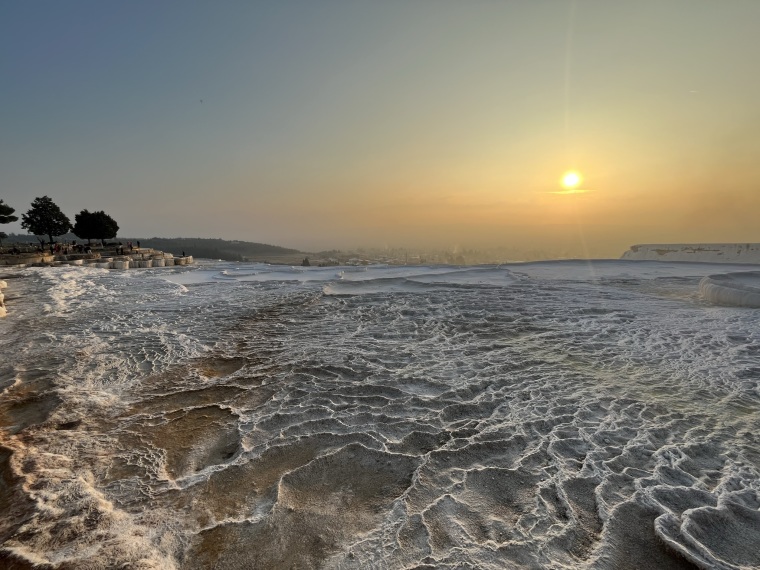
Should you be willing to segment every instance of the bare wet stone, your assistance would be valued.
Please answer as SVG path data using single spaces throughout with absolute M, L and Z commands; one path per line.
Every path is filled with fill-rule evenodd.
M 145 432 L 153 446 L 166 451 L 166 471 L 170 477 L 177 478 L 197 472 L 209 466 L 229 460 L 239 448 L 239 435 L 237 427 L 237 416 L 228 410 L 215 405 L 172 412 L 163 417 L 152 426 L 145 428 Z
M 259 523 L 224 524 L 201 533 L 188 554 L 187 568 L 206 568 L 214 564 L 227 568 L 319 568 L 330 554 L 347 545 L 354 537 L 373 528 L 383 517 L 388 506 L 400 496 L 410 483 L 417 461 L 408 456 L 376 452 L 355 444 L 317 459 L 283 476 L 278 488 L 277 498 L 270 517 Z M 266 548 L 248 548 L 249 544 L 266 544 Z
M 232 267 L 224 276 L 212 268 L 208 282 L 185 285 L 63 270 L 35 277 L 36 295 L 44 297 L 53 318 L 39 318 L 19 304 L 14 312 L 28 320 L 0 341 L 19 355 L 12 365 L 0 362 L 0 435 L 0 511 L 9 515 L 0 521 L 0 566 L 27 568 L 33 559 L 51 570 L 82 568 L 442 568 L 672 569 L 757 566 L 760 462 L 756 444 L 759 404 L 752 370 L 760 369 L 757 319 L 736 309 L 707 309 L 692 293 L 697 277 L 617 279 L 620 268 L 612 261 L 589 283 L 583 267 L 556 262 L 575 276 L 540 277 L 557 265 L 459 269 L 453 284 L 414 268 L 395 268 L 406 276 L 388 276 L 389 268 L 362 268 L 357 279 L 289 282 L 287 276 L 266 282 L 259 272 Z M 179 277 L 195 280 L 203 269 Z

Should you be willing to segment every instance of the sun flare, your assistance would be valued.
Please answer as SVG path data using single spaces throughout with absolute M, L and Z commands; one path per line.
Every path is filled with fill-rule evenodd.
M 561 184 L 565 189 L 570 190 L 576 189 L 582 181 L 582 177 L 578 172 L 572 171 L 567 171 L 563 176 L 561 180 Z

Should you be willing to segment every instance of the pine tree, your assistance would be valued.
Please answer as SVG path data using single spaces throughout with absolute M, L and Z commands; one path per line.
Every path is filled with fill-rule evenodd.
M 5 202 L 0 198 L 0 224 L 5 224 L 17 221 L 18 217 L 13 215 L 15 209 L 4 203 Z
M 28 230 L 28 232 L 38 236 L 47 235 L 51 244 L 54 237 L 67 233 L 72 227 L 69 219 L 49 197 L 44 196 L 36 198 L 32 203 L 31 209 L 26 213 L 22 215 L 22 220 L 21 227 Z

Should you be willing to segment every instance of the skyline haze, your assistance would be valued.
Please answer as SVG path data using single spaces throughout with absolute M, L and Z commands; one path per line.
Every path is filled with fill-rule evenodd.
M 760 78 L 755 71 L 759 44 L 760 3 L 753 0 L 708 1 L 676 0 L 609 3 L 598 0 L 526 2 L 516 1 L 312 2 L 294 1 L 275 3 L 13 3 L 0 8 L 0 72 L 5 79 L 0 96 L 0 196 L 21 216 L 36 196 L 49 195 L 71 219 L 81 209 L 104 210 L 118 221 L 121 235 L 239 239 L 307 250 L 387 246 L 455 248 L 500 247 L 591 257 L 617 257 L 632 243 L 758 241 Z M 563 193 L 560 181 L 567 170 L 581 172 L 583 192 Z M 5 232 L 23 232 L 16 222 L 2 227 Z

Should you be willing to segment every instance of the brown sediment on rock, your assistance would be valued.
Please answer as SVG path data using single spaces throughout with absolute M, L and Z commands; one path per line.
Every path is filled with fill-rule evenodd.
M 193 359 L 187 362 L 174 365 L 165 370 L 147 377 L 141 380 L 140 400 L 144 402 L 158 398 L 166 397 L 168 401 L 181 392 L 200 396 L 199 400 L 208 400 L 204 395 L 210 395 L 214 392 L 200 392 L 220 386 L 249 387 L 260 385 L 280 368 L 278 364 L 267 357 L 248 356 L 244 358 L 215 355 Z M 246 367 L 256 368 L 256 374 L 252 375 L 235 374 Z M 139 413 L 141 404 L 135 403 L 129 413 Z M 229 391 L 236 388 L 224 389 Z
M 0 402 L 0 538 L 0 568 L 66 570 L 110 567 L 108 560 L 119 560 L 132 567 L 153 568 L 172 568 L 171 561 L 157 553 L 142 533 L 96 486 L 99 458 L 108 452 L 98 448 L 98 434 L 87 438 L 93 419 L 62 414 L 65 395 L 56 392 L 56 383 L 48 369 L 13 370 L 9 378 L 13 383 L 4 390 Z
M 32 393 L 10 398 L 0 405 L 0 426 L 7 428 L 10 433 L 16 433 L 30 426 L 43 423 L 60 403 L 60 399 L 55 393 Z
M 644 568 L 655 568 L 665 570 L 696 570 L 697 567 L 663 544 L 655 532 L 655 519 L 661 514 L 657 509 L 633 502 L 625 502 L 615 508 L 602 533 L 602 543 L 590 568 L 599 569 L 614 568 L 618 570 L 638 570 Z
M 165 450 L 166 455 L 165 468 L 168 475 L 174 479 L 197 472 L 208 466 L 225 462 L 232 458 L 239 447 L 240 438 L 237 426 L 238 417 L 232 411 L 216 406 L 208 406 L 173 412 L 164 417 L 158 425 L 144 427 L 144 432 L 153 446 Z
M 0 520 L 0 544 L 4 543 L 31 515 L 34 504 L 23 491 L 22 486 L 23 479 L 15 472 L 12 465 L 13 453 L 11 449 L 0 445 L 0 513 L 4 513 Z M 4 560 L 0 554 L 0 563 Z
M 46 421 L 51 414 L 62 401 L 53 390 L 54 383 L 44 372 L 40 376 L 33 372 L 28 376 L 6 390 L 0 403 L 0 428 L 4 428 L 11 434 L 15 434 L 30 426 L 40 424 Z
M 77 419 L 79 420 L 74 420 L 66 422 L 60 423 L 54 428 L 59 431 L 66 431 L 73 430 L 77 428 L 82 424 L 82 419 Z
M 116 559 L 125 567 L 154 568 L 174 568 L 171 560 L 159 554 L 141 530 L 97 488 L 92 468 L 81 455 L 66 456 L 57 451 L 61 445 L 78 447 L 70 432 L 80 426 L 79 420 L 56 425 L 50 421 L 27 428 L 13 435 L 6 430 L 0 433 L 0 511 L 4 515 L 0 520 L 0 568 L 67 570 L 110 567 Z
M 198 370 L 205 376 L 209 378 L 216 378 L 229 375 L 241 369 L 246 363 L 245 359 L 241 358 L 210 357 L 202 360 L 198 365 Z
M 355 437 L 326 434 L 318 434 L 305 437 L 286 445 L 275 446 L 265 450 L 257 457 L 239 465 L 233 465 L 211 474 L 207 479 L 179 493 L 167 493 L 166 498 L 172 509 L 185 509 L 192 508 L 195 512 L 194 517 L 200 526 L 207 526 L 216 521 L 238 517 L 242 513 L 254 511 L 262 505 L 270 508 L 276 496 L 276 486 L 281 477 L 291 471 L 309 463 L 321 454 L 328 453 L 356 440 Z
M 185 408 L 229 402 L 246 390 L 235 386 L 226 386 L 222 385 L 193 390 L 180 391 L 158 396 L 153 396 L 149 398 L 132 404 L 127 413 L 130 415 L 172 411 Z
M 567 548 L 573 555 L 580 559 L 585 560 L 589 558 L 594 548 L 598 544 L 603 527 L 603 523 L 598 514 L 598 506 L 595 495 L 595 489 L 599 483 L 598 479 L 577 477 L 564 481 L 561 487 L 568 508 L 568 512 L 574 523 L 574 528 L 569 534 Z
M 9 569 L 52 568 L 48 565 L 35 565 L 24 557 L 5 548 L 6 544 L 37 511 L 35 502 L 29 495 L 29 490 L 25 488 L 26 481 L 24 467 L 26 453 L 25 430 L 45 423 L 62 401 L 54 391 L 54 384 L 45 370 L 29 370 L 13 374 L 9 380 L 14 381 L 2 393 L 0 400 L 0 514 L 0 546 L 0 567 Z
M 110 568 L 117 560 L 119 567 L 154 569 L 175 567 L 170 559 L 159 553 L 145 536 L 144 530 L 135 526 L 129 516 L 117 509 L 111 501 L 93 486 L 90 474 L 74 472 L 69 460 L 62 457 L 32 452 L 23 465 L 24 489 L 36 503 L 28 517 L 3 544 L 1 560 L 10 567 L 25 568 L 33 567 L 66 570 L 85 568 Z
M 243 512 L 255 511 L 260 504 L 271 506 L 276 496 L 276 484 L 284 474 L 313 460 L 323 448 L 315 441 L 305 441 L 303 443 L 273 448 L 263 453 L 261 457 L 244 464 L 232 466 L 211 475 L 208 480 L 196 486 L 184 496 L 180 495 L 172 498 L 185 505 L 193 504 L 196 510 L 196 519 L 202 527 L 229 518 L 236 518 Z
M 211 405 L 222 405 L 239 409 L 252 410 L 266 403 L 274 395 L 275 390 L 259 386 L 243 387 L 236 385 L 215 385 L 207 387 L 152 396 L 132 404 L 122 418 L 133 416 L 165 413 L 197 407 L 203 407 Z
M 505 523 L 509 526 L 513 526 L 519 517 L 530 511 L 535 501 L 539 476 L 518 469 L 516 470 L 491 467 L 467 472 L 462 497 L 469 504 L 475 506 L 487 504 L 491 506 L 491 515 Z
M 36 564 L 19 556 L 8 550 L 0 547 L 0 568 L 7 570 L 53 570 L 54 566 L 47 564 Z
M 22 298 L 23 295 L 14 290 L 9 295 L 8 290 L 8 284 L 5 280 L 17 280 L 26 278 L 28 276 L 21 274 L 11 274 L 8 273 L 4 274 L 0 274 L 0 317 L 5 317 L 8 313 L 8 304 Z
M 344 547 L 352 540 L 376 526 L 392 503 L 409 487 L 419 460 L 409 456 L 376 451 L 357 444 L 351 444 L 331 454 L 319 457 L 303 466 L 283 475 L 278 485 L 276 502 L 269 516 L 259 522 L 246 522 L 219 525 L 202 532 L 193 540 L 184 562 L 187 568 L 223 567 L 228 568 L 320 568 L 330 556 Z M 250 548 L 253 543 L 266 544 L 267 548 Z

